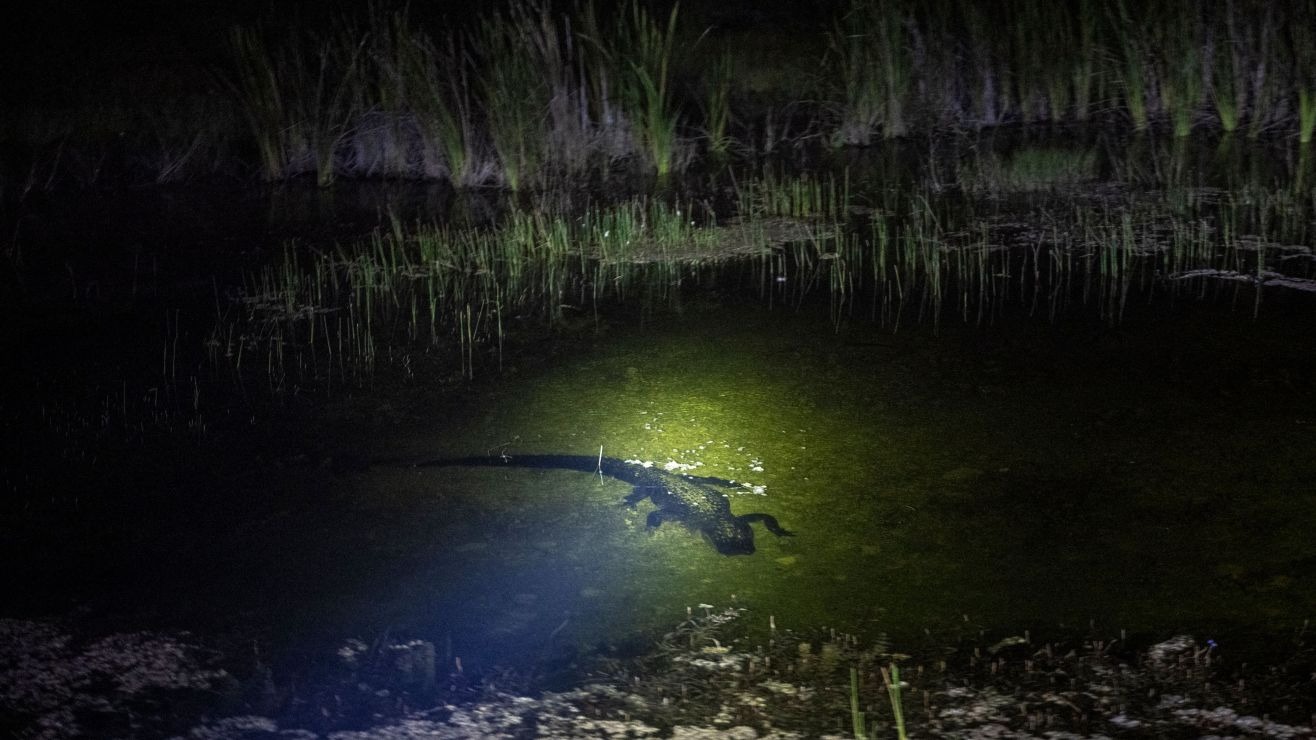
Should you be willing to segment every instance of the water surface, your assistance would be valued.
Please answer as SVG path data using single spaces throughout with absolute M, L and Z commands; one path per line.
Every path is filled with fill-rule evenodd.
M 1316 554 L 1307 532 L 1316 506 L 1310 481 L 1316 444 L 1309 378 L 1314 358 L 1287 317 L 1258 322 L 1224 309 L 1194 306 L 1142 311 L 1117 329 L 1076 319 L 1053 325 L 1022 317 L 987 326 L 884 332 L 860 323 L 839 328 L 804 313 L 696 304 L 670 320 L 610 328 L 572 353 L 485 387 L 479 406 L 374 447 L 374 455 L 594 454 L 694 466 L 697 473 L 745 482 L 731 500 L 736 513 L 770 512 L 797 536 L 779 539 L 759 527 L 755 555 L 721 556 L 695 532 L 670 524 L 645 532 L 646 502 L 633 511 L 619 506 L 626 484 L 574 472 L 483 468 L 395 469 L 383 464 L 339 482 L 354 507 L 390 500 L 403 518 L 385 536 L 410 545 L 409 570 L 391 594 L 397 622 L 467 655 L 506 659 L 534 650 L 557 656 L 581 646 L 610 647 L 669 625 L 690 607 L 739 603 L 779 625 L 823 625 L 915 643 L 966 623 L 989 632 L 1071 633 L 1092 627 L 1152 635 L 1188 631 L 1233 637 L 1288 631 L 1314 611 L 1316 592 L 1305 575 Z

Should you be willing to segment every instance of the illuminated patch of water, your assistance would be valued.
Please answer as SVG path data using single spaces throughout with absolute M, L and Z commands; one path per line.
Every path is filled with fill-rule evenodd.
M 1316 438 L 1301 433 L 1313 409 L 1260 401 L 1287 393 L 1280 380 L 1310 357 L 1279 353 L 1265 371 L 1218 354 L 1245 336 L 1260 349 L 1282 340 L 1285 329 L 1215 312 L 1144 317 L 1116 331 L 1096 325 L 1021 325 L 889 335 L 858 328 L 835 333 L 823 319 L 722 308 L 598 340 L 592 350 L 498 385 L 479 412 L 423 442 L 438 455 L 601 454 L 737 481 L 729 493 L 734 514 L 769 513 L 797 536 L 778 538 L 755 523 L 757 553 L 722 556 L 697 533 L 672 522 L 646 532 L 647 501 L 632 509 L 619 505 L 631 488 L 622 482 L 577 471 L 445 468 L 370 472 L 362 487 L 384 486 L 424 507 L 451 505 L 461 515 L 439 522 L 413 582 L 400 592 L 402 621 L 471 661 L 546 659 L 568 662 L 582 650 L 621 650 L 700 604 L 742 604 L 776 625 L 823 626 L 908 640 L 965 624 L 992 632 L 1084 630 L 1090 624 L 1162 635 L 1187 630 L 1257 633 L 1291 628 L 1316 608 L 1316 594 L 1300 576 L 1316 556 L 1304 529 L 1316 506 L 1308 485 Z M 1204 358 L 1216 358 L 1219 368 L 1203 371 Z

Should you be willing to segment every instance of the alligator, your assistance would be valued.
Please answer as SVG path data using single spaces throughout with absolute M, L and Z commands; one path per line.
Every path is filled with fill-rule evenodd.
M 647 515 L 647 528 L 651 530 L 668 521 L 677 521 L 703 534 L 719 553 L 726 555 L 746 555 L 755 552 L 753 522 L 762 522 L 769 531 L 780 537 L 794 534 L 780 526 L 775 517 L 761 513 L 733 515 L 728 497 L 713 486 L 734 486 L 734 482 L 718 478 L 684 475 L 611 457 L 566 455 L 520 455 L 512 456 L 469 457 L 438 459 L 415 463 L 415 467 L 450 467 L 457 466 L 518 467 L 571 470 L 608 476 L 632 485 L 633 491 L 624 498 L 622 504 L 633 508 L 647 497 L 657 508 Z

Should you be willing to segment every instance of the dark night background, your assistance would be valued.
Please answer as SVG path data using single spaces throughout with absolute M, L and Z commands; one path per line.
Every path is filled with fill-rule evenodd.
M 270 1 L 52 2 L 7 8 L 0 22 L 0 443 L 0 738 L 194 737 L 263 740 L 278 733 L 380 732 L 405 719 L 423 736 L 570 736 L 691 731 L 901 736 L 882 671 L 901 664 L 912 735 L 1063 731 L 1079 736 L 1308 735 L 1316 703 L 1316 539 L 1316 322 L 1316 3 L 991 0 L 682 1 L 674 38 L 663 37 L 670 3 L 642 3 L 643 33 L 601 2 L 606 38 L 582 39 L 578 2 L 480 25 L 507 3 Z M 650 464 L 648 477 L 587 471 L 594 457 Z M 317 52 L 330 59 L 326 96 L 313 89 Z M 525 54 L 478 47 L 521 32 Z M 670 42 L 670 56 L 643 57 L 638 39 Z M 616 688 L 557 695 L 590 679 Z M 736 547 L 709 546 L 738 523 Z M 341 60 L 367 47 L 358 76 Z M 529 44 L 546 27 L 553 53 Z M 403 39 L 366 47 L 394 27 Z

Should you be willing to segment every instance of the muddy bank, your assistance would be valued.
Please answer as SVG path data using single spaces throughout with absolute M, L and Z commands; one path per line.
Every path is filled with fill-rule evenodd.
M 704 606 L 636 657 L 593 656 L 579 666 L 580 679 L 570 687 L 542 692 L 512 674 L 470 674 L 430 642 L 382 637 L 371 643 L 351 638 L 323 662 L 325 672 L 300 685 L 280 684 L 259 661 L 241 678 L 221 667 L 234 659 L 202 646 L 194 636 L 136 633 L 79 639 L 50 623 L 0 620 L 0 724 L 10 736 L 23 738 L 158 737 L 237 740 L 326 737 L 341 740 L 400 738 L 664 737 L 681 738 L 831 738 L 896 736 L 894 707 L 900 707 L 907 734 L 916 737 L 1312 737 L 1316 687 L 1311 670 L 1316 658 L 1306 634 L 1294 635 L 1286 661 L 1256 666 L 1231 657 L 1229 647 L 1183 635 L 1152 643 L 1095 635 L 1056 643 L 1032 642 L 1026 633 L 1002 636 L 981 634 L 909 655 L 882 639 L 867 641 L 825 629 L 804 633 L 762 628 L 763 616 L 735 607 L 718 610 Z

